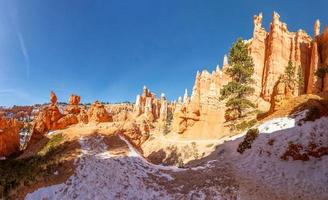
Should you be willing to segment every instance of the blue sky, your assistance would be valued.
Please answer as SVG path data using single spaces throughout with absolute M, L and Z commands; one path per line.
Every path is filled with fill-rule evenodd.
M 231 0 L 227 1 L 211 0 L 206 1 L 194 0 L 122 0 L 4 0 L 0 0 L 0 105 L 21 105 L 48 102 L 50 90 L 54 90 L 60 101 L 67 101 L 71 92 L 82 96 L 82 102 L 91 102 L 98 99 L 102 101 L 117 102 L 127 100 L 134 101 L 136 94 L 142 90 L 143 85 L 147 85 L 151 90 L 158 94 L 164 92 L 169 99 L 174 99 L 183 94 L 184 88 L 191 89 L 193 84 L 196 71 L 204 69 L 213 70 L 217 64 L 222 64 L 223 55 L 228 51 L 235 38 L 242 37 L 246 39 L 252 37 L 253 21 L 253 15 L 262 12 L 264 16 L 263 23 L 267 30 L 271 19 L 272 12 L 276 11 L 281 15 L 281 20 L 287 23 L 289 30 L 294 31 L 302 28 L 312 36 L 314 20 L 320 18 L 322 29 L 328 24 L 327 1 L 319 1 L 297 0 L 292 1 L 280 0 Z

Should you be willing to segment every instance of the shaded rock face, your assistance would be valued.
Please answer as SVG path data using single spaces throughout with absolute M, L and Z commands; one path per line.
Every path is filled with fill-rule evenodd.
M 19 134 L 20 128 L 23 126 L 17 120 L 13 119 L 7 119 L 0 117 L 0 157 L 5 157 L 9 156 L 14 153 L 18 152 L 20 149 L 20 139 Z
M 109 115 L 109 114 L 105 108 L 100 102 L 96 101 L 91 106 L 88 111 L 88 121 L 91 122 L 97 122 L 95 123 L 104 122 L 112 122 L 113 120 L 111 115 Z
M 326 67 L 328 66 L 328 27 L 326 27 L 324 31 L 320 36 L 319 34 L 316 38 L 317 44 L 316 48 L 313 50 L 316 54 L 318 56 L 314 58 L 316 59 L 317 58 L 316 62 L 314 62 L 314 64 L 313 68 Z M 323 81 L 322 84 L 319 80 L 316 86 L 322 90 L 320 91 L 328 91 L 328 77 L 327 73 L 326 73 L 322 81 Z

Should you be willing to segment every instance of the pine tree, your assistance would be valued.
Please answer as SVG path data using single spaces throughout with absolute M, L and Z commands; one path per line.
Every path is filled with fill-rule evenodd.
M 252 78 L 254 71 L 254 64 L 252 59 L 248 51 L 248 46 L 240 37 L 233 45 L 230 50 L 228 60 L 230 66 L 226 69 L 225 73 L 231 77 L 231 81 L 226 85 L 224 85 L 221 91 L 221 100 L 227 99 L 226 106 L 227 107 L 225 115 L 228 116 L 228 120 L 234 120 L 239 119 L 245 116 L 245 111 L 251 108 L 253 108 L 256 106 L 246 98 L 254 92 L 254 88 L 249 85 L 254 82 Z
M 285 68 L 285 79 L 286 83 L 290 86 L 294 86 L 296 80 L 295 79 L 295 67 L 292 62 L 293 61 L 289 61 L 287 66 Z

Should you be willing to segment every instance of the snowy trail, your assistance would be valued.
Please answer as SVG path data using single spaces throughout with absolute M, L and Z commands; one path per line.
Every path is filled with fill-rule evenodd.
M 27 195 L 25 200 L 50 199 L 135 199 L 172 199 L 171 195 L 167 193 L 165 189 L 164 189 L 153 181 L 161 178 L 163 182 L 174 179 L 168 174 L 161 172 L 156 168 L 148 164 L 147 165 L 143 159 L 142 160 L 135 150 L 130 147 L 129 156 L 113 155 L 107 150 L 107 146 L 104 142 L 102 136 L 95 136 L 97 137 L 83 138 L 79 141 L 81 145 L 82 153 L 76 160 L 76 170 L 74 175 L 73 175 L 64 183 L 47 187 L 41 188 L 34 192 Z M 149 173 L 156 177 L 150 178 Z
M 231 176 L 227 175 L 228 168 L 224 167 L 215 167 L 220 162 L 214 161 L 209 161 L 201 166 L 187 169 L 182 169 L 171 166 L 162 166 L 153 164 L 148 161 L 122 136 L 117 136 L 119 141 L 123 141 L 126 146 L 121 146 L 126 152 L 118 155 L 110 153 L 114 150 L 104 142 L 104 136 L 96 136 L 80 138 L 80 142 L 82 153 L 76 160 L 75 167 L 76 165 L 75 173 L 64 183 L 41 188 L 25 196 L 25 200 L 58 199 L 64 200 L 69 199 L 147 199 L 203 199 L 206 197 L 211 197 L 215 199 L 236 199 L 234 198 L 226 198 L 234 195 Z

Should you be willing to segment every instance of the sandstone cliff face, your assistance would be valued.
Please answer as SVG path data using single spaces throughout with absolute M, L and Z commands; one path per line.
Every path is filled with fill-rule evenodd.
M 272 19 L 268 33 L 262 26 L 262 13 L 254 16 L 253 21 L 254 26 L 253 37 L 249 40 L 245 41 L 249 46 L 249 51 L 254 63 L 254 73 L 253 78 L 255 82 L 253 86 L 255 90 L 254 95 L 249 98 L 257 105 L 258 110 L 274 112 L 285 100 L 306 93 L 318 93 L 322 91 L 328 91 L 328 75 L 326 74 L 322 80 L 316 76 L 316 72 L 320 66 L 328 66 L 328 28 L 326 28 L 323 34 L 320 34 L 320 23 L 318 19 L 314 24 L 313 39 L 304 31 L 290 32 L 285 23 L 281 22 L 279 14 L 273 12 Z M 180 97 L 174 113 L 173 126 L 175 131 L 181 133 L 192 126 L 197 122 L 187 123 L 192 108 L 198 110 L 200 114 L 199 118 L 206 118 L 206 114 L 213 111 L 219 113 L 225 111 L 225 105 L 219 100 L 221 87 L 229 82 L 229 78 L 224 72 L 229 66 L 227 56 L 224 56 L 222 70 L 218 67 L 211 73 L 205 70 L 201 72 L 197 72 L 190 100 L 184 95 L 183 101 Z M 295 77 L 289 77 L 295 80 L 294 85 L 287 85 L 285 74 L 285 69 L 290 60 L 295 68 Z
M 251 98 L 256 104 L 258 108 L 264 111 L 268 109 L 271 103 L 276 101 L 271 98 L 284 100 L 290 97 L 281 96 L 275 98 L 274 90 L 280 79 L 285 73 L 285 69 L 289 61 L 296 67 L 294 80 L 303 79 L 303 83 L 297 82 L 295 87 L 293 87 L 290 92 L 292 96 L 297 96 L 304 93 L 317 93 L 328 89 L 328 76 L 324 76 L 327 81 L 322 82 L 315 74 L 319 66 L 328 65 L 328 29 L 320 36 L 320 22 L 317 20 L 314 25 L 314 40 L 307 33 L 302 30 L 295 32 L 288 31 L 287 25 L 280 21 L 280 15 L 274 12 L 272 16 L 269 33 L 262 26 L 262 13 L 254 16 L 253 21 L 254 25 L 253 36 L 250 40 L 246 41 L 249 45 L 249 51 L 254 63 L 254 74 L 253 78 L 255 82 L 253 86 L 255 90 L 254 94 Z M 216 110 L 222 106 L 218 100 L 220 96 L 220 89 L 229 81 L 229 77 L 224 72 L 229 65 L 226 55 L 224 58 L 222 70 L 219 67 L 211 73 L 206 70 L 200 73 L 198 72 L 196 76 L 191 97 L 191 102 L 199 106 L 201 113 L 207 110 Z
M 5 157 L 9 156 L 14 153 L 19 151 L 20 149 L 20 142 L 19 131 L 22 125 L 16 120 L 14 119 L 7 119 L 0 117 L 0 157 Z
M 280 21 L 280 16 L 276 13 L 274 13 L 267 39 L 266 43 L 266 53 L 264 66 L 262 80 L 263 80 L 262 91 L 262 96 L 265 100 L 269 101 L 275 85 L 281 76 L 284 74 L 285 68 L 288 64 L 290 60 L 296 67 L 300 67 L 303 75 L 307 76 L 306 71 L 310 65 L 311 61 L 311 45 L 312 39 L 302 29 L 297 32 L 289 32 L 286 24 Z M 304 94 L 304 85 L 297 87 L 293 93 L 295 95 Z

